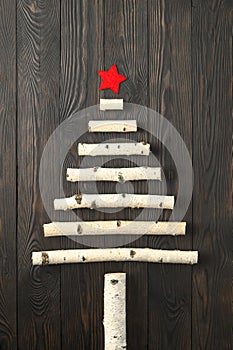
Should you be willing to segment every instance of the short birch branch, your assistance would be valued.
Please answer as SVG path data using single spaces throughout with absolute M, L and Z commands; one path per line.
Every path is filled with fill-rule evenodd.
M 122 183 L 126 181 L 152 180 L 161 180 L 161 168 L 157 167 L 145 167 L 123 168 L 107 168 L 96 167 L 92 168 L 84 168 L 86 169 L 78 168 L 79 169 L 73 168 L 68 168 L 66 176 L 67 180 L 71 182 L 84 181 L 111 181 L 118 182 Z
M 89 132 L 136 132 L 137 130 L 137 124 L 136 120 L 90 120 L 88 124 L 88 128 Z
M 115 349 L 120 350 L 126 349 L 126 273 L 110 273 L 104 275 L 104 320 L 103 320 L 105 336 L 105 350 L 111 350 Z
M 57 236 L 73 236 L 80 235 L 78 236 L 95 235 L 113 235 L 117 234 L 130 235 L 170 235 L 174 236 L 179 235 L 185 235 L 186 223 L 184 222 L 160 222 L 138 221 L 103 221 L 69 222 L 53 222 L 48 224 L 44 224 L 44 237 Z
M 174 205 L 174 196 L 151 195 L 131 194 L 78 194 L 71 197 L 59 199 L 54 199 L 54 210 L 67 210 L 83 208 L 88 208 L 92 209 L 101 208 L 153 208 L 169 209 L 173 209 Z
M 142 262 L 161 263 L 184 264 L 196 264 L 198 261 L 198 252 L 196 251 L 163 250 L 159 250 L 147 248 L 115 248 L 111 249 L 97 249 L 63 250 L 32 252 L 32 265 L 50 265 L 57 264 L 98 262 L 113 261 Z
M 150 150 L 150 145 L 144 142 L 136 143 L 129 142 L 127 143 L 105 143 L 95 144 L 79 143 L 78 146 L 78 154 L 81 156 L 95 156 L 124 155 L 142 155 L 149 156 Z
M 123 99 L 100 99 L 100 110 L 104 111 L 107 110 L 123 110 Z

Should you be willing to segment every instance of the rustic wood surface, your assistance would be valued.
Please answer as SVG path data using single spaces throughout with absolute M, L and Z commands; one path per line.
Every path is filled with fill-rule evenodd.
M 39 166 L 42 152 L 48 138 L 59 123 L 59 87 L 60 47 L 59 30 L 60 26 L 59 11 L 56 1 L 31 2 L 20 0 L 17 4 L 17 59 L 18 79 L 17 96 L 18 116 L 17 125 L 18 143 L 17 148 L 18 206 L 17 210 L 18 216 L 17 238 L 18 256 L 18 306 L 17 310 L 18 326 L 18 349 L 60 349 L 61 342 L 60 321 L 60 268 L 56 268 L 52 271 L 47 269 L 43 271 L 31 268 L 31 251 L 47 247 L 54 249 L 60 246 L 60 239 L 46 241 L 43 237 L 43 231 L 41 227 L 44 221 L 49 219 L 44 211 L 39 190 Z M 52 185 L 51 186 L 51 197 L 53 196 Z
M 232 257 L 232 228 L 231 166 L 232 161 L 231 152 L 231 143 L 232 127 L 231 110 L 232 98 L 231 94 L 232 60 L 232 48 L 230 41 L 232 26 L 230 14 L 232 9 L 232 2 L 228 1 L 194 1 L 192 16 L 193 29 L 192 34 L 193 98 L 193 133 L 198 142 L 193 142 L 193 162 L 195 182 L 193 197 L 193 249 L 199 249 L 201 254 L 200 265 L 193 270 L 192 289 L 192 349 L 232 349 L 231 318 L 230 296 L 232 269 L 231 261 Z
M 17 215 L 16 207 L 17 199 L 17 191 L 16 160 L 17 156 L 16 149 L 16 107 L 16 23 L 14 19 L 16 15 L 16 0 L 9 0 L 11 1 L 0 2 L 0 196 L 1 200 L 0 211 L 0 349 L 16 349 L 17 345 L 17 278 L 17 247 L 16 249 Z
M 64 120 L 72 114 L 83 108 L 98 104 L 100 99 L 99 84 L 98 70 L 104 69 L 103 39 L 104 41 L 103 1 L 84 0 L 80 1 L 72 0 L 70 1 L 61 1 L 61 64 L 60 121 Z M 61 328 L 62 336 L 61 341 L 62 349 L 104 349 L 103 315 L 104 264 L 97 263 L 78 267 L 75 263 L 68 269 L 66 265 L 61 267 Z M 80 167 L 80 158 L 77 154 L 77 144 L 68 155 L 64 167 L 64 175 L 68 167 Z M 84 246 L 66 238 L 62 238 L 62 249 L 83 248 Z M 81 215 L 83 220 L 97 220 L 104 217 L 92 211 L 84 211 Z M 64 186 L 67 195 L 71 195 L 76 186 L 65 181 Z M 99 137 L 92 134 L 89 142 L 98 142 Z M 64 213 L 63 220 L 69 220 L 69 213 Z
M 104 350 L 103 307 L 104 274 L 111 272 L 127 272 L 127 349 L 152 350 L 228 350 L 232 349 L 231 326 L 231 174 L 231 100 L 232 57 L 231 28 L 232 0 L 218 0 L 121 0 L 49 0 L 0 0 L 0 198 L 0 349 L 47 350 Z M 194 177 L 193 200 L 184 219 L 187 223 L 186 235 L 181 237 L 145 236 L 125 246 L 139 248 L 199 250 L 199 263 L 195 267 L 124 262 L 76 264 L 58 266 L 32 267 L 31 251 L 84 248 L 84 244 L 74 242 L 66 237 L 43 238 L 43 224 L 51 221 L 44 209 L 39 190 L 39 166 L 43 150 L 49 137 L 58 125 L 72 114 L 86 107 L 99 104 L 100 98 L 117 98 L 111 91 L 99 91 L 100 80 L 98 70 L 108 69 L 116 62 L 119 72 L 130 78 L 122 84 L 119 96 L 125 101 L 147 106 L 161 113 L 176 127 L 186 144 L 193 161 Z M 136 133 L 124 134 L 123 138 L 150 143 L 153 152 L 161 164 L 167 180 L 168 195 L 176 195 L 179 191 L 177 174 L 173 160 L 162 144 L 148 133 L 140 129 Z M 134 220 L 141 210 L 128 208 L 114 214 L 84 209 L 75 212 L 84 220 Z M 67 167 L 79 168 L 80 162 L 77 152 L 78 139 L 68 153 L 64 163 L 64 191 L 68 198 L 79 188 L 77 183 L 66 182 L 65 175 Z M 108 137 L 119 137 L 114 133 L 86 133 L 79 142 L 97 143 Z M 138 166 L 138 156 L 133 156 L 132 161 L 115 159 L 107 163 L 107 167 Z M 117 184 L 99 182 L 96 189 L 103 193 L 114 193 Z M 147 192 L 147 184 L 141 180 L 134 184 L 135 193 L 142 194 Z M 56 212 L 53 220 L 73 221 L 70 213 Z M 103 247 L 116 244 L 113 237 L 106 239 L 99 237 L 99 244 Z M 141 220 L 153 220 L 156 212 L 147 208 Z M 92 182 L 83 184 L 84 193 L 92 193 L 94 188 Z M 140 160 L 140 166 L 155 166 L 147 156 Z M 100 166 L 105 157 L 98 157 L 87 166 Z M 140 116 L 152 131 L 154 122 L 147 122 L 147 114 Z M 131 189 L 130 184 L 119 184 L 121 190 L 126 192 Z M 159 220 L 169 219 L 171 211 L 164 211 Z M 51 202 L 54 198 L 53 187 L 51 183 Z M 161 184 L 157 181 L 156 187 L 159 191 Z
M 185 142 L 190 154 L 192 154 L 192 96 L 191 73 L 191 3 L 184 0 L 166 1 L 158 1 L 148 0 L 148 21 L 149 31 L 155 35 L 149 35 L 149 100 L 148 105 L 162 114 L 176 127 Z M 191 292 L 192 268 L 180 266 L 160 266 L 148 265 L 148 285 L 149 295 L 148 299 L 149 311 L 149 322 L 148 349 L 174 349 L 187 350 L 191 349 L 191 330 L 192 318 L 191 301 L 192 296 Z M 185 240 L 167 237 L 149 237 L 149 244 L 152 248 L 157 247 L 161 248 L 170 247 L 174 250 L 181 246 L 188 251 L 192 249 L 192 212 L 191 204 L 185 218 L 187 225 L 187 234 Z M 158 144 L 160 161 L 163 166 L 167 181 L 168 193 L 178 193 L 178 178 L 173 161 L 167 151 L 162 146 Z M 168 131 L 161 137 L 166 138 Z M 164 218 L 169 218 L 166 212 Z

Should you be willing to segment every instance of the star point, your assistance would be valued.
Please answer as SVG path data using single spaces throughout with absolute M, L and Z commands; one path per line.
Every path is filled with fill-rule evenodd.
M 116 63 L 107 71 L 98 71 L 98 73 L 102 79 L 102 84 L 101 82 L 100 90 L 103 90 L 110 89 L 117 94 L 119 94 L 120 84 L 129 78 L 120 74 L 119 74 Z

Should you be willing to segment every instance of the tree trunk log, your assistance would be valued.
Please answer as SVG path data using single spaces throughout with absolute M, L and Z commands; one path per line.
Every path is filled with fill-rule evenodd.
M 185 235 L 186 222 L 160 222 L 138 221 L 122 221 L 105 221 L 73 222 L 53 222 L 48 224 L 44 224 L 44 237 L 55 236 L 73 236 L 80 235 L 78 236 L 93 235 L 112 235 L 116 234 L 133 235 L 173 235 L 171 236 L 180 235 Z
M 161 180 L 161 168 L 157 167 L 145 167 L 123 168 L 107 168 L 95 167 L 93 168 L 84 168 L 86 169 L 78 168 L 80 169 L 72 168 L 68 168 L 66 176 L 67 180 L 71 182 L 84 181 L 112 181 L 122 183 L 126 181 L 152 180 Z
M 59 199 L 54 199 L 54 210 L 68 210 L 82 208 L 88 208 L 92 209 L 101 208 L 154 208 L 169 209 L 173 209 L 174 205 L 174 196 L 151 195 L 131 194 L 78 194 L 71 197 Z
M 104 275 L 104 321 L 103 319 L 105 337 L 104 338 L 105 346 L 105 350 L 121 350 L 126 349 L 126 273 L 110 273 Z
M 198 252 L 196 251 L 163 250 L 159 250 L 147 248 L 114 248 L 110 249 L 88 249 L 60 250 L 36 252 L 32 252 L 32 261 L 33 265 L 51 265 L 56 264 L 79 263 L 114 261 L 140 262 L 163 263 L 196 264 L 198 260 Z

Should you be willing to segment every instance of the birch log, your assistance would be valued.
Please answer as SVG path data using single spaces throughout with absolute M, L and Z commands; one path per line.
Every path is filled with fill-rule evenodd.
M 124 194 L 78 194 L 71 197 L 59 199 L 54 199 L 54 210 L 67 210 L 83 208 L 88 208 L 92 209 L 101 208 L 154 208 L 169 209 L 173 209 L 174 205 L 174 196 L 150 195 L 132 194 L 128 194 L 122 193 Z
M 120 155 L 142 155 L 149 156 L 150 150 L 150 145 L 144 142 L 135 143 L 129 142 L 127 143 L 107 143 L 93 144 L 79 143 L 78 146 L 78 154 L 81 156 L 99 156 Z
M 103 319 L 105 338 L 104 336 L 105 350 L 121 350 L 126 349 L 126 273 L 110 273 L 104 275 L 104 321 Z
M 109 235 L 113 234 L 136 235 L 170 235 L 174 236 L 179 235 L 185 235 L 186 226 L 186 222 L 160 222 L 138 221 L 91 221 L 81 222 L 54 222 L 47 224 L 43 224 L 44 230 L 44 237 L 57 236 L 74 236 L 78 235 L 82 236 L 91 235 Z
M 114 261 L 141 262 L 161 263 L 184 264 L 196 264 L 198 261 L 198 252 L 196 251 L 163 250 L 159 250 L 147 248 L 115 248 L 111 249 L 84 249 L 44 251 L 36 252 L 32 252 L 32 265 L 51 265 L 56 264 L 100 262 Z
M 89 132 L 136 132 L 137 130 L 137 124 L 136 120 L 90 120 L 88 124 L 88 128 Z
M 100 99 L 100 110 L 104 111 L 107 110 L 123 110 L 123 99 Z
M 77 168 L 79 169 L 73 168 L 68 168 L 66 176 L 67 180 L 71 182 L 84 181 L 111 181 L 118 182 L 122 183 L 126 181 L 152 180 L 161 180 L 161 168 L 157 167 L 145 167 L 123 168 L 107 168 L 96 167 L 92 168 Z

